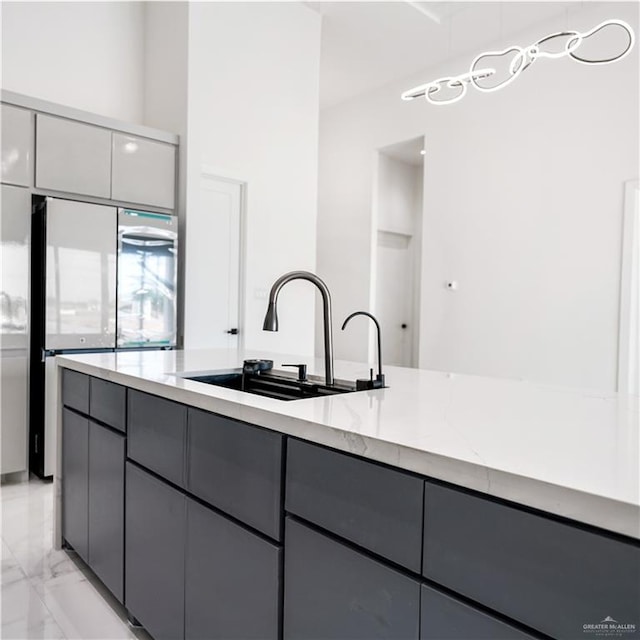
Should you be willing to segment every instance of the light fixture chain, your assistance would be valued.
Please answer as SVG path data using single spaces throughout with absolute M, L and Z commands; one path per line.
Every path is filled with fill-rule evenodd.
M 628 55 L 635 43 L 635 34 L 630 25 L 622 20 L 610 19 L 597 25 L 589 31 L 581 32 L 567 29 L 547 35 L 527 47 L 511 46 L 500 51 L 492 51 L 484 52 L 475 57 L 468 72 L 455 76 L 444 77 L 408 90 L 401 95 L 401 100 L 412 100 L 419 97 L 423 97 L 432 104 L 440 105 L 456 103 L 465 96 L 469 85 L 482 92 L 491 92 L 503 88 L 515 80 L 525 70 L 539 58 L 555 59 L 569 57 L 580 63 L 597 65 L 619 61 Z M 627 47 L 616 56 L 594 60 L 580 57 L 576 52 L 584 41 L 606 28 L 612 26 L 622 27 L 628 39 Z M 479 63 L 485 59 L 504 57 L 512 52 L 514 54 L 508 67 L 509 77 L 491 86 L 483 86 L 480 82 L 497 74 L 497 69 Z M 564 47 L 559 51 L 544 50 L 544 46 L 560 38 L 566 39 Z M 453 90 L 453 96 L 438 99 L 438 94 L 446 89 Z M 452 21 L 450 17 L 449 30 L 449 48 L 451 48 Z M 500 3 L 500 27 L 502 31 L 502 3 Z M 568 23 L 568 7 L 566 7 L 566 18 Z

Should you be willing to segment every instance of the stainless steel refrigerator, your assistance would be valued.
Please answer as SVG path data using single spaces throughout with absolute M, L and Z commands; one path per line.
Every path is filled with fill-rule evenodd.
M 173 348 L 176 343 L 177 224 L 174 216 L 131 210 L 48 197 L 35 200 L 32 217 L 32 272 L 31 285 L 32 301 L 29 452 L 30 470 L 42 477 L 53 475 L 55 458 L 56 401 L 54 355 L 66 353 L 112 351 L 120 349 Z

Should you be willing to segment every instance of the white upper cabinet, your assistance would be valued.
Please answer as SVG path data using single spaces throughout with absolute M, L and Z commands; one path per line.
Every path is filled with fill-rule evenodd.
M 8 105 L 2 104 L 0 108 L 1 116 L 1 138 L 2 142 L 1 155 L 1 179 L 2 183 L 24 186 L 31 186 L 33 175 L 33 114 L 28 110 Z
M 111 198 L 111 130 L 37 113 L 36 120 L 37 139 L 36 146 L 36 187 L 40 188 L 105 198 Z
M 112 199 L 138 204 L 146 204 L 173 210 L 175 204 L 175 146 L 170 144 L 113 132 L 112 193 Z

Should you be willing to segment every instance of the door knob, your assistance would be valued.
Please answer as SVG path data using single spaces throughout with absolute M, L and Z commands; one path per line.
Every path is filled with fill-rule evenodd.
M 238 328 L 233 328 L 231 329 L 226 331 L 226 333 L 233 335 L 237 335 L 238 333 Z

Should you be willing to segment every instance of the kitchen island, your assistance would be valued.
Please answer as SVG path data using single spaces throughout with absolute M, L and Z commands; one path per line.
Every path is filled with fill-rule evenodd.
M 639 638 L 640 565 L 639 422 L 638 397 L 548 387 L 522 382 L 390 367 L 385 371 L 389 388 L 286 402 L 184 379 L 183 375 L 238 369 L 245 357 L 306 364 L 311 375 L 322 371 L 320 360 L 222 350 L 103 354 L 61 357 L 59 453 L 56 476 L 57 542 L 72 546 L 128 609 L 157 639 L 168 638 L 500 638 L 582 637 L 606 632 Z M 336 378 L 346 380 L 368 377 L 367 365 L 336 362 Z

